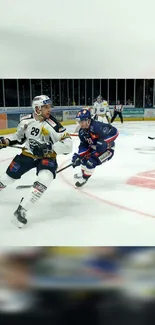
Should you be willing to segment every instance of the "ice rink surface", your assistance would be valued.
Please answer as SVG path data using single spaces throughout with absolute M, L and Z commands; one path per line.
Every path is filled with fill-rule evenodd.
M 17 229 L 11 222 L 12 216 L 18 205 L 21 198 L 26 195 L 29 189 L 17 190 L 16 186 L 20 184 L 32 184 L 35 176 L 35 169 L 28 173 L 20 180 L 13 185 L 0 192 L 0 246 L 10 245 L 21 246 L 33 246 L 37 245 L 42 246 L 46 245 L 53 246 L 72 246 L 76 245 L 81 246 L 90 245 L 95 246 L 114 245 L 155 245 L 155 140 L 149 140 L 148 136 L 155 136 L 155 122 L 148 122 L 125 122 L 122 126 L 119 122 L 113 123 L 120 130 L 120 135 L 116 141 L 115 157 L 112 160 L 98 167 L 95 171 L 92 177 L 84 187 L 80 189 L 74 188 L 74 173 L 79 171 L 79 168 L 73 169 L 72 167 L 59 174 L 56 179 L 40 201 L 27 214 L 28 222 L 26 227 L 21 230 Z M 4 173 L 6 168 L 14 156 L 20 152 L 18 149 L 8 148 L 0 151 L 0 174 Z M 70 161 L 72 155 L 62 155 L 58 157 L 59 167 L 67 165 Z M 79 143 L 76 136 L 73 138 L 75 152 Z M 74 132 L 75 126 L 68 126 L 67 128 L 70 132 Z

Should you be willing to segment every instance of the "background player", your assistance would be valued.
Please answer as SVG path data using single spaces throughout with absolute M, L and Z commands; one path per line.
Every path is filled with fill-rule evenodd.
M 79 135 L 80 143 L 78 153 L 74 153 L 72 158 L 73 168 L 81 165 L 81 173 L 80 178 L 78 175 L 79 180 L 75 184 L 78 188 L 84 185 L 92 175 L 96 167 L 109 160 L 113 157 L 114 153 L 115 141 L 119 134 L 117 129 L 109 124 L 93 120 L 89 111 L 83 108 L 78 114 L 79 121 L 80 125 Z M 76 174 L 75 177 L 76 179 Z
M 23 198 L 14 214 L 16 223 L 20 229 L 27 223 L 26 213 L 42 196 L 56 176 L 57 164 L 56 158 L 57 154 L 64 154 L 71 153 L 72 149 L 72 141 L 68 133 L 63 132 L 59 133 L 54 130 L 50 119 L 51 101 L 49 97 L 44 95 L 41 95 L 34 98 L 32 105 L 35 114 L 31 117 L 23 119 L 19 124 L 17 128 L 17 132 L 8 138 L 0 138 L 1 147 L 25 142 L 25 148 L 22 148 L 22 152 L 19 156 L 17 154 L 7 169 L 6 173 L 0 178 L 0 189 L 4 189 L 8 185 L 21 178 L 22 175 L 34 168 L 36 168 L 37 177 L 32 189 L 26 198 Z
M 104 122 L 105 122 L 104 117 L 105 117 L 107 122 L 110 123 L 111 114 L 109 108 L 108 102 L 104 99 L 101 98 L 103 97 L 99 95 L 97 98 L 96 102 L 94 102 L 94 104 L 91 110 L 91 114 L 96 115 L 98 116 L 98 120 Z M 104 115 L 102 118 L 100 115 L 100 114 Z

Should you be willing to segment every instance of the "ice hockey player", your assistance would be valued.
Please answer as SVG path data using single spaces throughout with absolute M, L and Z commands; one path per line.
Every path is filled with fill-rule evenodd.
M 75 184 L 78 188 L 84 185 L 92 175 L 96 167 L 109 160 L 113 157 L 114 153 L 115 145 L 115 140 L 118 136 L 118 131 L 116 128 L 109 124 L 93 120 L 89 111 L 85 109 L 80 110 L 77 115 L 79 119 L 80 126 L 79 135 L 80 143 L 78 153 L 74 153 L 72 158 L 73 168 L 81 165 L 81 174 L 75 174 L 74 177 L 79 179 Z
M 97 120 L 101 122 L 106 122 L 110 123 L 111 115 L 109 108 L 108 102 L 106 100 L 102 100 L 102 96 L 98 95 L 96 103 L 95 101 L 93 106 L 85 107 L 85 109 L 89 110 L 91 115 L 91 118 L 95 120 Z M 78 119 L 76 119 L 76 128 L 74 132 L 74 133 L 78 132 L 80 128 L 79 126 Z M 102 116 L 99 115 L 102 114 Z
M 94 111 L 93 107 L 89 106 L 90 107 L 87 106 L 82 109 L 86 109 L 90 112 L 92 120 L 93 119 L 98 120 L 98 118 L 97 114 L 92 113 L 94 112 Z M 76 127 L 74 131 L 74 133 L 80 132 L 79 131 L 80 127 L 79 120 L 78 116 L 76 116 Z M 102 118 L 101 119 L 102 121 Z
M 5 173 L 0 179 L 0 189 L 3 189 L 17 180 L 23 175 L 35 167 L 37 177 L 29 194 L 24 199 L 23 197 L 17 209 L 14 213 L 14 223 L 21 229 L 27 222 L 26 213 L 42 196 L 56 176 L 57 162 L 56 158 L 57 154 L 66 154 L 72 152 L 72 141 L 69 135 L 63 131 L 64 132 L 56 132 L 52 126 L 52 121 L 50 120 L 51 102 L 50 97 L 43 95 L 41 95 L 34 98 L 32 103 L 32 107 L 34 111 L 34 115 L 28 118 L 22 119 L 17 128 L 16 133 L 7 138 L 1 137 L 0 140 L 0 146 L 1 148 L 18 143 L 25 143 L 25 148 L 22 149 L 22 153 L 16 156 L 10 164 Z
M 103 118 L 106 117 L 107 122 L 110 123 L 111 114 L 109 108 L 108 102 L 105 100 L 101 98 L 103 97 L 99 95 L 97 98 L 97 100 L 95 101 L 93 106 L 91 110 L 91 114 L 94 115 L 94 119 L 101 121 L 105 122 L 104 121 Z M 102 118 L 100 115 L 101 113 L 103 116 Z M 95 117 L 96 115 L 96 119 Z
M 116 106 L 114 106 L 114 110 L 112 120 L 111 118 L 111 123 L 114 121 L 117 116 L 118 114 L 119 116 L 122 124 L 123 122 L 123 118 L 122 114 L 123 110 L 123 106 L 121 105 L 119 100 L 118 99 Z

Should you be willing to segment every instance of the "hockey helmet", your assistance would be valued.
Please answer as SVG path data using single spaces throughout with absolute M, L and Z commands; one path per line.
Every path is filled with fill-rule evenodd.
M 102 96 L 100 94 L 97 98 L 97 102 L 101 102 L 102 100 Z
M 91 115 L 89 110 L 87 109 L 82 109 L 77 113 L 76 118 L 77 120 L 82 121 L 88 120 L 91 119 Z
M 34 111 L 37 115 L 40 115 L 41 113 L 41 110 L 42 106 L 47 105 L 51 105 L 52 103 L 51 104 L 51 100 L 48 96 L 44 95 L 42 95 L 34 97 L 33 101 L 32 102 L 32 107 Z M 40 113 L 38 113 L 36 112 L 36 108 L 39 108 L 40 112 Z

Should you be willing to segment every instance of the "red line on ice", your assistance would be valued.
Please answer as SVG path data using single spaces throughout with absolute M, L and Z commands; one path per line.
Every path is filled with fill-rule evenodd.
M 101 202 L 122 210 L 126 210 L 125 211 L 134 213 L 147 217 L 155 219 L 155 215 L 152 215 L 135 209 L 129 208 L 125 206 L 109 201 L 99 197 L 84 190 L 76 188 L 75 187 L 71 182 L 66 179 L 63 173 L 60 173 L 59 176 L 63 181 L 75 190 L 77 190 L 83 194 L 84 194 L 89 197 Z M 62 168 L 67 161 L 61 165 Z
M 117 208 L 123 210 L 134 213 L 151 218 L 155 219 L 155 215 L 148 214 L 138 210 L 126 207 L 116 203 L 106 200 L 96 196 L 96 195 L 90 193 L 82 190 L 83 189 L 77 189 L 76 187 L 76 191 L 77 190 L 83 194 L 84 194 L 89 197 L 101 202 Z M 63 181 L 75 190 L 75 186 L 69 181 L 65 178 L 63 173 L 60 173 L 59 176 Z M 13 157 L 10 157 L 3 160 L 0 160 L 0 163 L 3 162 L 13 159 Z M 66 161 L 60 166 L 63 167 L 64 165 L 67 161 Z
M 0 163 L 10 160 L 11 160 L 15 157 L 10 157 L 8 158 L 7 158 L 0 160 Z

